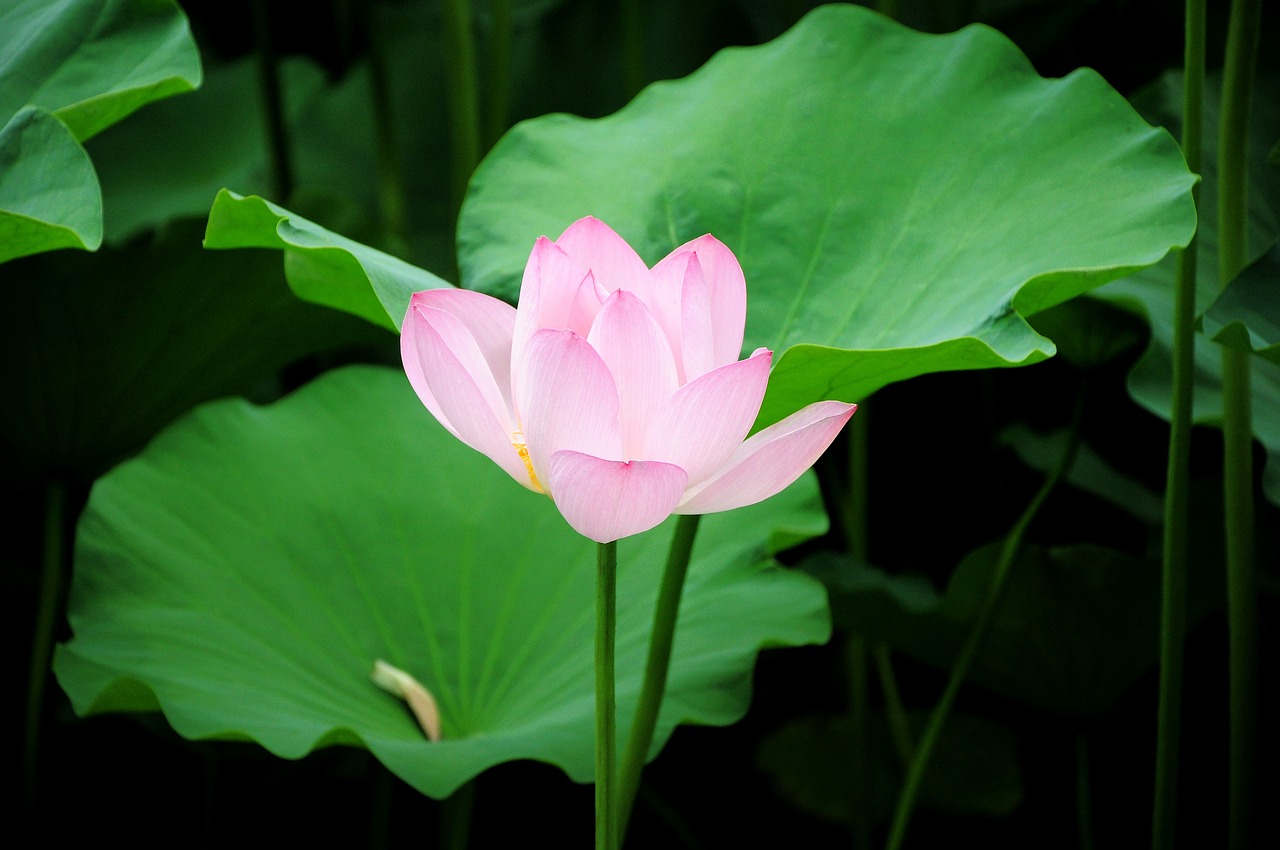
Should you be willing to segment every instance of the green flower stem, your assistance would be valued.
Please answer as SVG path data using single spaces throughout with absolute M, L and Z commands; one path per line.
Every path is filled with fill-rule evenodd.
M 460 207 L 470 176 L 480 159 L 479 104 L 474 41 L 469 0 L 446 0 L 443 10 L 444 17 L 446 92 L 450 113 L 450 126 L 453 163 L 453 207 L 456 211 Z
M 896 753 L 904 769 L 910 763 L 914 749 L 910 724 L 900 695 L 892 665 L 889 647 L 882 643 L 875 643 L 872 650 L 883 695 L 885 712 Z
M 440 840 L 437 846 L 445 850 L 464 850 L 468 846 L 476 789 L 476 780 L 472 779 L 460 787 L 451 795 L 440 803 Z
M 1085 394 L 1083 385 L 1078 396 L 1068 439 L 1058 462 L 1017 521 L 1006 539 L 989 586 L 972 627 L 952 667 L 946 687 L 931 716 L 916 750 L 898 799 L 886 848 L 898 850 L 902 845 L 923 777 L 957 694 L 975 658 L 999 604 L 1006 580 L 1020 549 L 1024 533 L 1057 483 L 1069 470 L 1075 459 L 1080 442 L 1080 430 Z
M 614 850 L 617 846 L 617 798 L 614 792 L 615 760 L 615 684 L 614 661 L 615 647 L 617 542 L 599 543 L 597 564 L 595 651 L 595 780 L 596 850 Z
M 1077 732 L 1075 749 L 1076 757 L 1077 823 L 1078 850 L 1093 850 L 1094 846 L 1092 821 L 1091 786 L 1088 746 L 1086 733 L 1082 730 Z
M 394 125 L 388 73 L 385 26 L 382 0 L 376 0 L 365 7 L 370 56 L 370 87 L 376 135 L 380 210 L 384 234 L 394 247 L 404 243 L 406 229 L 405 220 L 406 201 L 400 167 L 400 153 Z
M 1256 665 L 1257 619 L 1255 588 L 1251 386 L 1250 354 L 1222 349 L 1223 400 L 1224 478 L 1229 646 L 1229 848 L 1249 847 L 1252 835 L 1256 729 Z M 1219 148 L 1219 253 L 1221 286 L 1225 287 L 1245 264 L 1247 224 L 1246 170 L 1249 114 L 1261 16 L 1261 0 L 1232 0 L 1224 69 Z
M 282 94 L 277 58 L 272 41 L 269 0 L 254 0 L 251 4 L 255 45 L 258 63 L 260 89 L 262 94 L 271 160 L 274 197 L 280 203 L 287 203 L 294 186 L 292 161 L 284 115 Z
M 35 810 L 39 752 L 45 687 L 48 679 L 51 653 L 61 597 L 63 566 L 63 530 L 65 507 L 65 489 L 59 481 L 50 481 L 46 488 L 44 519 L 44 541 L 40 591 L 36 620 L 32 638 L 32 651 L 27 696 L 24 760 L 26 805 L 29 812 Z
M 1190 478 L 1190 443 L 1193 403 L 1197 242 L 1195 236 L 1176 260 L 1171 424 L 1165 497 L 1162 558 L 1162 608 L 1160 632 L 1160 673 L 1152 837 L 1152 850 L 1172 850 L 1176 818 L 1184 636 L 1185 630 Z M 1181 145 L 1190 170 L 1200 173 L 1202 157 L 1202 115 L 1205 68 L 1205 0 L 1187 0 L 1186 9 L 1184 60 L 1184 116 Z M 1192 188 L 1194 202 L 1199 206 L 1199 183 Z
M 507 128 L 509 117 L 510 85 L 510 70 L 513 30 L 511 0 L 492 0 L 492 32 L 489 49 L 488 94 L 486 116 L 487 141 L 490 146 L 495 143 Z
M 677 522 L 658 595 L 643 681 L 636 710 L 619 773 L 617 790 L 618 834 L 624 836 L 654 732 L 665 690 L 682 592 L 701 515 L 681 515 Z
M 643 29 L 644 15 L 640 0 L 621 0 L 622 25 L 624 45 L 624 72 L 628 98 L 632 98 L 642 90 L 646 80 L 644 61 Z

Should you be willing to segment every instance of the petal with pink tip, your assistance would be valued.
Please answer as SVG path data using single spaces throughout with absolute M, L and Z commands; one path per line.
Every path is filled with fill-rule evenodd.
M 525 351 L 523 363 L 519 364 L 516 384 L 518 413 L 533 468 L 545 486 L 550 482 L 542 477 L 554 452 L 566 449 L 588 453 L 597 457 L 622 459 L 622 449 L 618 393 L 612 376 L 601 357 L 584 338 L 569 330 L 541 329 L 530 338 Z
M 540 236 L 535 242 L 524 272 L 512 336 L 511 357 L 512 371 L 521 360 L 525 344 L 533 333 L 544 327 L 570 328 L 571 315 L 579 290 L 589 273 L 552 241 Z
M 612 375 L 618 392 L 624 457 L 639 457 L 651 419 L 676 390 L 677 382 L 675 363 L 665 335 L 647 307 L 631 292 L 619 289 L 605 302 L 591 329 L 588 341 L 599 354 Z
M 746 437 L 756 417 L 766 389 L 773 353 L 762 347 L 748 359 L 715 369 L 680 387 L 660 409 L 652 421 L 640 457 L 674 463 L 687 471 L 689 487 L 695 487 L 722 469 Z
M 557 451 L 551 458 L 548 474 L 551 492 L 559 510 L 574 530 L 596 542 L 605 543 L 646 531 L 658 525 L 672 513 L 685 489 L 687 477 L 683 469 L 672 464 L 653 461 L 609 461 L 578 451 Z
M 530 489 L 536 489 L 512 441 L 512 414 L 506 407 L 478 344 L 461 321 L 446 311 L 418 304 L 411 310 L 402 330 L 402 352 L 408 373 L 416 372 L 426 391 L 418 393 L 430 411 L 463 442 L 491 458 L 518 482 Z
M 738 360 L 742 348 L 746 316 L 746 290 L 745 279 L 741 266 L 732 251 L 715 237 L 708 234 L 690 241 L 676 249 L 654 268 L 655 280 L 660 278 L 660 270 L 664 264 L 685 252 L 696 253 L 710 296 L 710 309 L 712 320 L 712 366 L 721 366 Z
M 651 274 L 644 262 L 629 244 L 607 225 L 595 218 L 588 216 L 575 222 L 555 241 L 567 254 L 594 274 L 597 284 L 610 293 L 622 289 L 636 293 L 646 305 L 651 304 L 652 286 Z
M 827 448 L 856 409 L 856 405 L 833 401 L 812 404 L 750 437 L 733 455 L 720 473 L 685 495 L 676 512 L 683 514 L 715 513 L 759 502 L 777 493 L 795 481 Z
M 681 309 L 683 287 L 690 263 L 696 258 L 689 252 L 671 253 L 652 269 L 653 287 L 652 312 L 666 335 L 676 363 L 679 383 L 687 383 L 684 367 Z
M 437 309 L 449 314 L 462 323 L 479 348 L 489 371 L 504 401 L 503 407 L 508 411 L 515 410 L 510 393 L 510 370 L 513 330 L 517 320 L 517 312 L 509 304 L 484 294 L 462 289 L 442 288 L 415 293 L 411 298 L 410 311 L 417 307 L 427 307 Z

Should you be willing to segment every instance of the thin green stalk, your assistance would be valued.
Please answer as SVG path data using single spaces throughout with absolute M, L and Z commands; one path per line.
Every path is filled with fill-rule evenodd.
M 1080 429 L 1085 393 L 1082 385 L 1077 401 L 1067 442 L 1057 463 L 1013 527 L 1002 548 L 989 586 L 973 625 L 952 667 L 947 684 L 931 716 L 916 750 L 898 799 L 887 845 L 888 850 L 898 850 L 902 845 L 923 777 L 957 694 L 975 658 L 1000 602 L 1006 580 L 1020 549 L 1024 533 L 1055 486 L 1073 464 L 1080 442 Z
M 443 10 L 446 59 L 446 92 L 450 113 L 450 127 L 453 161 L 453 209 L 459 209 L 470 177 L 480 158 L 479 101 L 474 41 L 469 0 L 446 0 Z
M 66 494 L 61 482 L 53 480 L 47 484 L 45 496 L 43 552 L 39 601 L 32 639 L 32 651 L 27 693 L 24 758 L 25 802 L 28 812 L 33 812 L 36 806 L 39 755 L 45 688 L 48 678 L 50 661 L 61 596 L 64 557 L 63 534 Z
M 1256 732 L 1256 677 L 1257 623 L 1254 548 L 1251 376 L 1250 354 L 1222 349 L 1223 400 L 1224 478 L 1229 646 L 1229 848 L 1249 847 L 1252 836 Z M 1261 10 L 1261 0 L 1233 0 L 1227 38 L 1219 145 L 1219 265 L 1221 286 L 1226 287 L 1246 262 L 1247 214 L 1246 164 L 1250 104 L 1258 44 Z
M 1079 850 L 1093 850 L 1094 846 L 1092 820 L 1091 791 L 1091 782 L 1089 762 L 1088 744 L 1085 731 L 1077 731 L 1076 743 L 1077 834 Z
M 643 25 L 644 18 L 640 0 L 621 0 L 624 49 L 624 72 L 628 99 L 638 94 L 645 84 L 646 76 L 644 64 Z
M 872 775 L 868 648 L 866 639 L 856 634 L 850 634 L 846 646 L 846 664 L 848 671 L 849 695 L 849 708 L 851 723 L 851 745 L 849 771 L 852 821 L 851 828 L 851 845 L 857 850 L 872 847 Z
M 460 787 L 450 796 L 440 803 L 440 840 L 438 846 L 444 850 L 464 850 L 468 846 L 471 823 L 472 823 L 477 780 L 473 779 Z
M 374 115 L 379 183 L 379 203 L 384 234 L 393 246 L 404 243 L 406 200 L 400 168 L 400 152 L 393 119 L 387 61 L 386 34 L 382 11 L 383 3 L 376 0 L 365 7 L 370 49 L 370 91 Z
M 884 701 L 884 707 L 896 753 L 904 770 L 910 762 L 914 749 L 909 721 L 899 691 L 893 669 L 889 648 L 884 643 L 875 643 L 872 650 Z
M 643 681 L 636 710 L 618 778 L 617 793 L 618 835 L 624 837 L 664 696 L 682 592 L 701 515 L 681 515 L 677 522 L 658 594 Z
M 614 850 L 617 846 L 617 798 L 614 792 L 615 762 L 615 684 L 614 659 L 615 651 L 617 542 L 598 544 L 595 645 L 595 780 L 596 850 Z
M 259 82 L 264 108 L 271 164 L 274 196 L 278 202 L 285 203 L 292 192 L 294 185 L 292 162 L 284 113 L 282 92 L 277 59 L 272 39 L 269 0 L 253 0 L 251 7 L 253 19 L 253 27 L 259 74 Z
M 1176 260 L 1171 425 L 1164 510 L 1162 562 L 1162 608 L 1160 631 L 1160 673 L 1152 837 L 1152 850 L 1172 850 L 1176 823 L 1184 636 L 1186 623 L 1186 580 L 1189 532 L 1190 454 L 1194 376 L 1197 240 L 1195 236 Z M 1186 5 L 1182 147 L 1189 168 L 1198 174 L 1202 167 L 1202 113 L 1205 70 L 1205 0 L 1188 0 Z M 1193 201 L 1199 206 L 1199 184 L 1193 187 Z
M 509 117 L 511 62 L 513 27 L 511 0 L 493 0 L 493 26 L 489 52 L 489 65 L 486 125 L 488 143 L 492 146 L 507 128 Z

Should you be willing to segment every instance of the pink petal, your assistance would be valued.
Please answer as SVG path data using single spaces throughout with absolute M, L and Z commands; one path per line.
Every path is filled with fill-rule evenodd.
M 611 296 L 601 309 L 587 340 L 598 353 L 614 378 L 619 396 L 624 458 L 639 456 L 651 419 L 677 388 L 676 367 L 666 337 L 648 309 L 637 296 L 625 290 L 619 290 Z
M 519 364 L 516 385 L 518 414 L 534 470 L 541 478 L 555 452 L 566 449 L 587 453 L 597 457 L 622 459 L 622 447 L 618 393 L 612 376 L 601 357 L 586 340 L 569 330 L 541 329 L 531 337 L 526 348 L 523 363 Z
M 548 476 L 553 497 L 561 513 L 575 531 L 597 542 L 604 543 L 646 531 L 658 525 L 669 516 L 681 498 L 687 481 L 684 470 L 675 465 L 652 461 L 611 461 L 574 451 L 559 451 L 552 456 Z
M 651 303 L 652 281 L 649 269 L 631 246 L 607 225 L 592 217 L 585 217 L 570 225 L 556 242 L 568 255 L 592 272 L 598 285 L 610 293 L 622 289 L 635 293 L 646 305 Z
M 402 354 L 407 374 L 424 403 L 440 422 L 466 444 L 491 458 L 523 486 L 536 489 L 512 441 L 512 433 L 516 430 L 512 414 L 499 390 L 482 350 L 465 323 L 449 312 L 413 302 L 402 328 Z
M 825 401 L 812 404 L 750 437 L 733 455 L 720 473 L 686 495 L 676 511 L 683 514 L 702 514 L 724 511 L 762 501 L 787 487 L 809 468 L 826 449 L 856 409 L 856 405 L 833 401 Z
M 571 322 L 579 292 L 589 274 L 583 266 L 572 259 L 557 245 L 545 237 L 539 237 L 535 242 L 524 272 L 513 331 L 510 352 L 511 369 L 515 372 L 515 365 L 521 362 L 525 345 L 532 334 L 542 328 L 573 328 Z M 584 336 L 591 323 L 589 319 L 578 332 Z M 594 295 L 593 287 L 587 293 Z
M 730 249 L 714 237 L 707 234 L 682 245 L 657 264 L 654 269 L 655 285 L 661 287 L 664 276 L 669 278 L 672 273 L 663 266 L 675 262 L 682 253 L 696 254 L 710 296 L 712 367 L 719 366 L 738 361 L 741 352 L 746 316 L 746 288 L 744 275 L 738 261 Z M 659 301 L 662 297 L 660 292 L 656 297 Z
M 722 469 L 746 437 L 756 417 L 766 389 L 773 354 L 763 347 L 747 359 L 708 372 L 678 389 L 652 420 L 640 457 L 675 463 L 686 471 L 690 487 L 695 487 Z
M 448 288 L 417 292 L 411 297 L 410 313 L 417 307 L 428 307 L 446 312 L 461 322 L 477 345 L 504 401 L 503 407 L 509 412 L 515 408 L 509 391 L 511 352 L 514 325 L 517 321 L 517 312 L 507 303 L 483 294 L 467 290 Z

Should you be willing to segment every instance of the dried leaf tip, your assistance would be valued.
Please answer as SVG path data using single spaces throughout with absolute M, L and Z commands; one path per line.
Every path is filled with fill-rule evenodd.
M 433 742 L 441 740 L 441 723 L 439 711 L 436 701 L 429 691 L 408 673 L 378 658 L 375 662 L 371 677 L 372 681 L 379 687 L 406 702 L 429 740 Z

